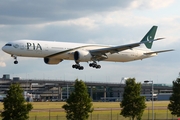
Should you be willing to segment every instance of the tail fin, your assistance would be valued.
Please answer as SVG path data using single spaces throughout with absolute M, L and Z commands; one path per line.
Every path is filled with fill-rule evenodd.
M 149 41 L 151 42 L 146 42 L 145 44 L 148 49 L 151 49 L 153 43 L 154 42 L 149 40 L 154 40 L 155 34 L 156 34 L 157 26 L 153 26 L 143 38 L 141 41 Z

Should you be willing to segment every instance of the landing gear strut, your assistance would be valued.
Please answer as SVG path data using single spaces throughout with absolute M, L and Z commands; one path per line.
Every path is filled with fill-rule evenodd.
M 11 56 L 15 59 L 14 64 L 18 64 L 17 58 L 18 57 L 13 55 Z
M 94 61 L 94 62 L 89 64 L 89 66 L 94 68 L 99 69 L 102 67 L 99 65 Z
M 83 70 L 84 68 L 82 65 L 81 67 L 79 63 L 75 63 L 77 64 L 72 65 L 72 68 L 79 69 L 79 70 Z

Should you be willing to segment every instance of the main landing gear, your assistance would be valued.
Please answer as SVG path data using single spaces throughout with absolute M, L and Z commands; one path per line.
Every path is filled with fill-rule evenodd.
M 18 57 L 13 55 L 11 56 L 15 59 L 14 64 L 18 64 L 17 58 Z
M 79 63 L 75 63 L 77 64 L 72 65 L 72 68 L 79 69 L 79 70 L 83 70 L 84 68 L 82 65 L 81 67 Z
M 94 68 L 99 69 L 101 68 L 101 65 L 99 65 L 95 62 L 91 63 L 90 62 L 89 66 Z
M 72 68 L 79 69 L 79 70 L 83 70 L 85 68 L 78 63 L 80 62 L 76 62 L 76 64 L 72 65 Z M 89 66 L 93 68 L 100 69 L 101 67 L 101 65 L 98 65 L 94 60 L 94 62 L 89 64 Z

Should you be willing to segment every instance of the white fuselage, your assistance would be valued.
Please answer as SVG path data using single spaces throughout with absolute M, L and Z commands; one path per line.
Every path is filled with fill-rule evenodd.
M 17 56 L 30 57 L 35 57 L 44 58 L 48 56 L 50 56 L 54 54 L 61 53 L 53 57 L 54 59 L 65 60 L 74 60 L 74 56 L 73 54 L 74 52 L 79 50 L 86 51 L 97 49 L 113 47 L 114 46 L 103 45 L 93 44 L 89 44 L 61 42 L 44 41 L 34 40 L 18 40 L 16 41 L 10 42 L 3 47 L 2 50 L 9 54 Z M 119 52 L 111 54 L 112 53 L 107 53 L 107 59 L 103 60 L 105 61 L 124 62 L 132 61 L 137 60 L 141 60 L 145 58 L 156 56 L 156 54 L 146 55 L 143 53 L 152 52 L 150 49 L 148 49 L 140 47 L 134 47 L 136 48 L 129 49 Z M 81 61 L 84 62 L 89 62 L 87 61 Z

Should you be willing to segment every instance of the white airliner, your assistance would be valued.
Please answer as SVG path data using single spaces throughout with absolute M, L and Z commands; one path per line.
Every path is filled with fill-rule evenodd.
M 84 67 L 80 65 L 80 62 L 90 62 L 88 66 L 98 69 L 102 67 L 96 63 L 102 61 L 123 62 L 125 62 L 137 60 L 143 60 L 141 59 L 152 57 L 157 55 L 157 53 L 172 51 L 173 51 L 173 49 L 157 51 L 152 51 L 151 49 L 153 42 L 159 40 L 164 39 L 162 38 L 154 39 L 156 33 L 157 27 L 158 26 L 153 26 L 140 42 L 129 44 L 117 46 L 107 45 L 89 44 L 61 42 L 44 41 L 34 40 L 18 40 L 10 42 L 6 44 L 2 48 L 3 51 L 11 55 L 15 59 L 14 64 L 18 64 L 17 57 L 17 56 L 28 57 L 35 57 L 44 58 L 44 62 L 47 64 L 57 64 L 64 60 L 75 60 L 75 64 L 72 67 L 83 71 Z M 138 47 L 143 45 L 147 47 Z

